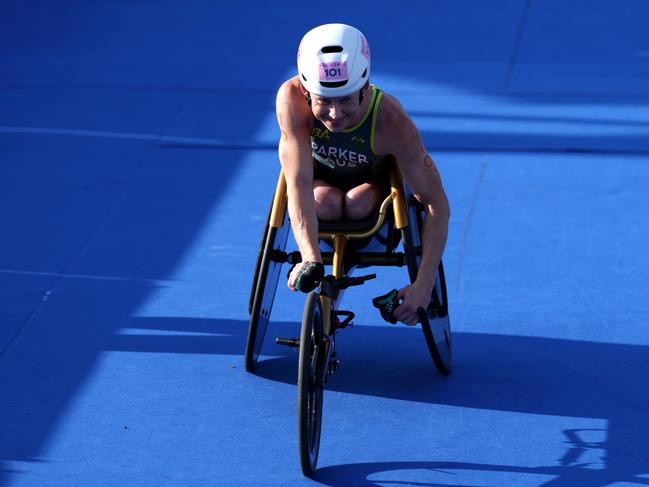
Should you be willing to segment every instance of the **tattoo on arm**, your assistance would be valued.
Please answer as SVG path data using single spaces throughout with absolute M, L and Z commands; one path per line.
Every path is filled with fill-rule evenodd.
M 415 131 L 415 135 L 411 140 L 419 146 L 419 152 L 423 157 L 423 164 L 425 168 L 429 170 L 434 168 L 434 164 L 432 159 L 428 153 L 424 145 L 420 135 L 419 131 Z
M 426 169 L 432 169 L 434 166 L 432 159 L 428 154 L 426 149 L 423 143 L 420 132 L 417 130 L 415 130 L 415 133 L 411 141 L 419 146 L 419 152 L 424 158 L 423 164 Z
M 433 162 L 431 157 L 427 154 L 425 157 L 424 162 L 424 167 L 427 169 L 432 169 L 433 167 Z

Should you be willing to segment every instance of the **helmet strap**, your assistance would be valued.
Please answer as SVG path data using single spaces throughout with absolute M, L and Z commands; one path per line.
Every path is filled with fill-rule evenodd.
M 364 88 L 359 91 L 359 106 L 361 105 L 364 99 Z
M 310 92 L 306 92 L 305 97 L 308 104 L 310 106 L 312 105 L 312 101 L 311 97 Z

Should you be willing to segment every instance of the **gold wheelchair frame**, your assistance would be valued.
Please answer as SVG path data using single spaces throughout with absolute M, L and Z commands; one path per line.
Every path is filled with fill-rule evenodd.
M 425 211 L 423 206 L 404 183 L 396 164 L 393 160 L 390 169 L 390 192 L 380 206 L 378 213 L 368 222 L 320 222 L 319 239 L 332 242 L 333 251 L 321 253 L 325 265 L 331 265 L 334 278 L 339 279 L 350 272 L 355 266 L 407 266 L 410 282 L 415 280 L 421 256 L 421 233 Z M 293 264 L 300 261 L 299 252 L 286 253 L 285 249 L 290 229 L 287 208 L 286 180 L 281 170 L 260 246 L 249 302 L 250 319 L 245 352 L 245 367 L 247 371 L 253 371 L 257 363 L 270 318 L 275 295 L 283 263 Z M 425 310 L 430 323 L 422 323 L 422 329 L 429 349 L 436 366 L 444 374 L 450 373 L 451 357 L 451 338 L 443 264 L 440 260 L 430 306 Z M 384 251 L 376 252 L 349 249 L 349 241 L 366 241 L 377 235 L 384 226 L 388 227 L 389 240 L 401 238 L 405 252 L 395 252 L 389 241 Z M 328 323 L 332 317 L 324 316 L 324 322 Z M 340 302 L 340 291 L 334 299 Z M 330 308 L 324 302 L 323 311 Z M 393 211 L 389 214 L 390 206 Z
M 301 329 L 300 338 L 277 338 L 277 343 L 299 348 L 298 385 L 298 427 L 300 462 L 304 475 L 311 477 L 315 471 L 319 452 L 324 385 L 339 365 L 335 349 L 336 331 L 350 324 L 354 316 L 352 312 L 337 310 L 344 289 L 377 276 L 348 277 L 354 267 L 381 266 L 407 266 L 410 281 L 414 282 L 420 262 L 422 242 L 421 238 L 425 209 L 405 185 L 395 162 L 390 162 L 390 191 L 381 204 L 377 214 L 365 222 L 319 222 L 319 237 L 322 247 L 327 241 L 333 249 L 329 252 L 321 251 L 324 264 L 332 266 L 332 274 L 324 277 L 317 290 L 307 295 Z M 245 352 L 245 369 L 252 372 L 257 364 L 270 318 L 273 303 L 283 263 L 295 264 L 301 260 L 299 252 L 286 253 L 285 248 L 290 227 L 287 211 L 286 181 L 281 171 L 259 250 L 249 304 L 250 319 Z M 450 374 L 452 343 L 443 265 L 440 261 L 430 303 L 426 310 L 420 308 L 418 313 L 425 340 L 437 369 L 444 375 Z M 383 249 L 379 252 L 366 250 L 378 244 Z M 403 245 L 404 252 L 395 251 L 400 239 Z

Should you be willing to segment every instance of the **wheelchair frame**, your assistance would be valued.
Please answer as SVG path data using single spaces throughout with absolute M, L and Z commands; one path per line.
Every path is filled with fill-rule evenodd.
M 312 476 L 316 467 L 319 449 L 324 382 L 339 367 L 335 352 L 335 336 L 337 330 L 351 323 L 354 313 L 338 310 L 344 288 L 357 285 L 376 275 L 351 278 L 347 275 L 356 267 L 379 266 L 407 266 L 410 283 L 415 281 L 421 258 L 422 239 L 421 235 L 426 210 L 405 185 L 394 161 L 390 169 L 390 194 L 384 199 L 375 218 L 363 223 L 353 222 L 320 222 L 319 239 L 331 242 L 333 251 L 321 253 L 325 265 L 332 265 L 332 274 L 324 278 L 317 291 L 308 294 L 305 305 L 300 338 L 278 338 L 277 343 L 300 348 L 298 376 L 298 423 L 301 467 L 305 476 Z M 287 211 L 286 181 L 280 172 L 259 251 L 249 304 L 250 319 L 245 352 L 245 369 L 252 372 L 257 364 L 270 318 L 273 302 L 283 263 L 295 264 L 301 260 L 300 252 L 285 253 L 285 248 L 290 226 Z M 437 369 L 444 375 L 450 374 L 452 342 L 443 265 L 440 261 L 430 303 L 426 310 L 420 308 L 418 312 L 426 343 Z M 384 227 L 388 235 L 383 236 L 385 252 L 351 251 L 348 245 L 351 241 L 369 242 L 377 238 Z M 404 252 L 394 252 L 398 242 L 396 231 L 402 242 Z M 337 316 L 346 316 L 342 324 Z M 385 223 L 390 215 L 393 221 Z

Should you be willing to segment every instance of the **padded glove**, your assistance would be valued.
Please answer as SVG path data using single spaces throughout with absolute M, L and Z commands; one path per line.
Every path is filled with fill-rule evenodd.
M 302 292 L 307 293 L 316 288 L 324 276 L 324 266 L 321 262 L 309 261 L 304 264 L 299 273 L 295 285 L 296 289 Z

